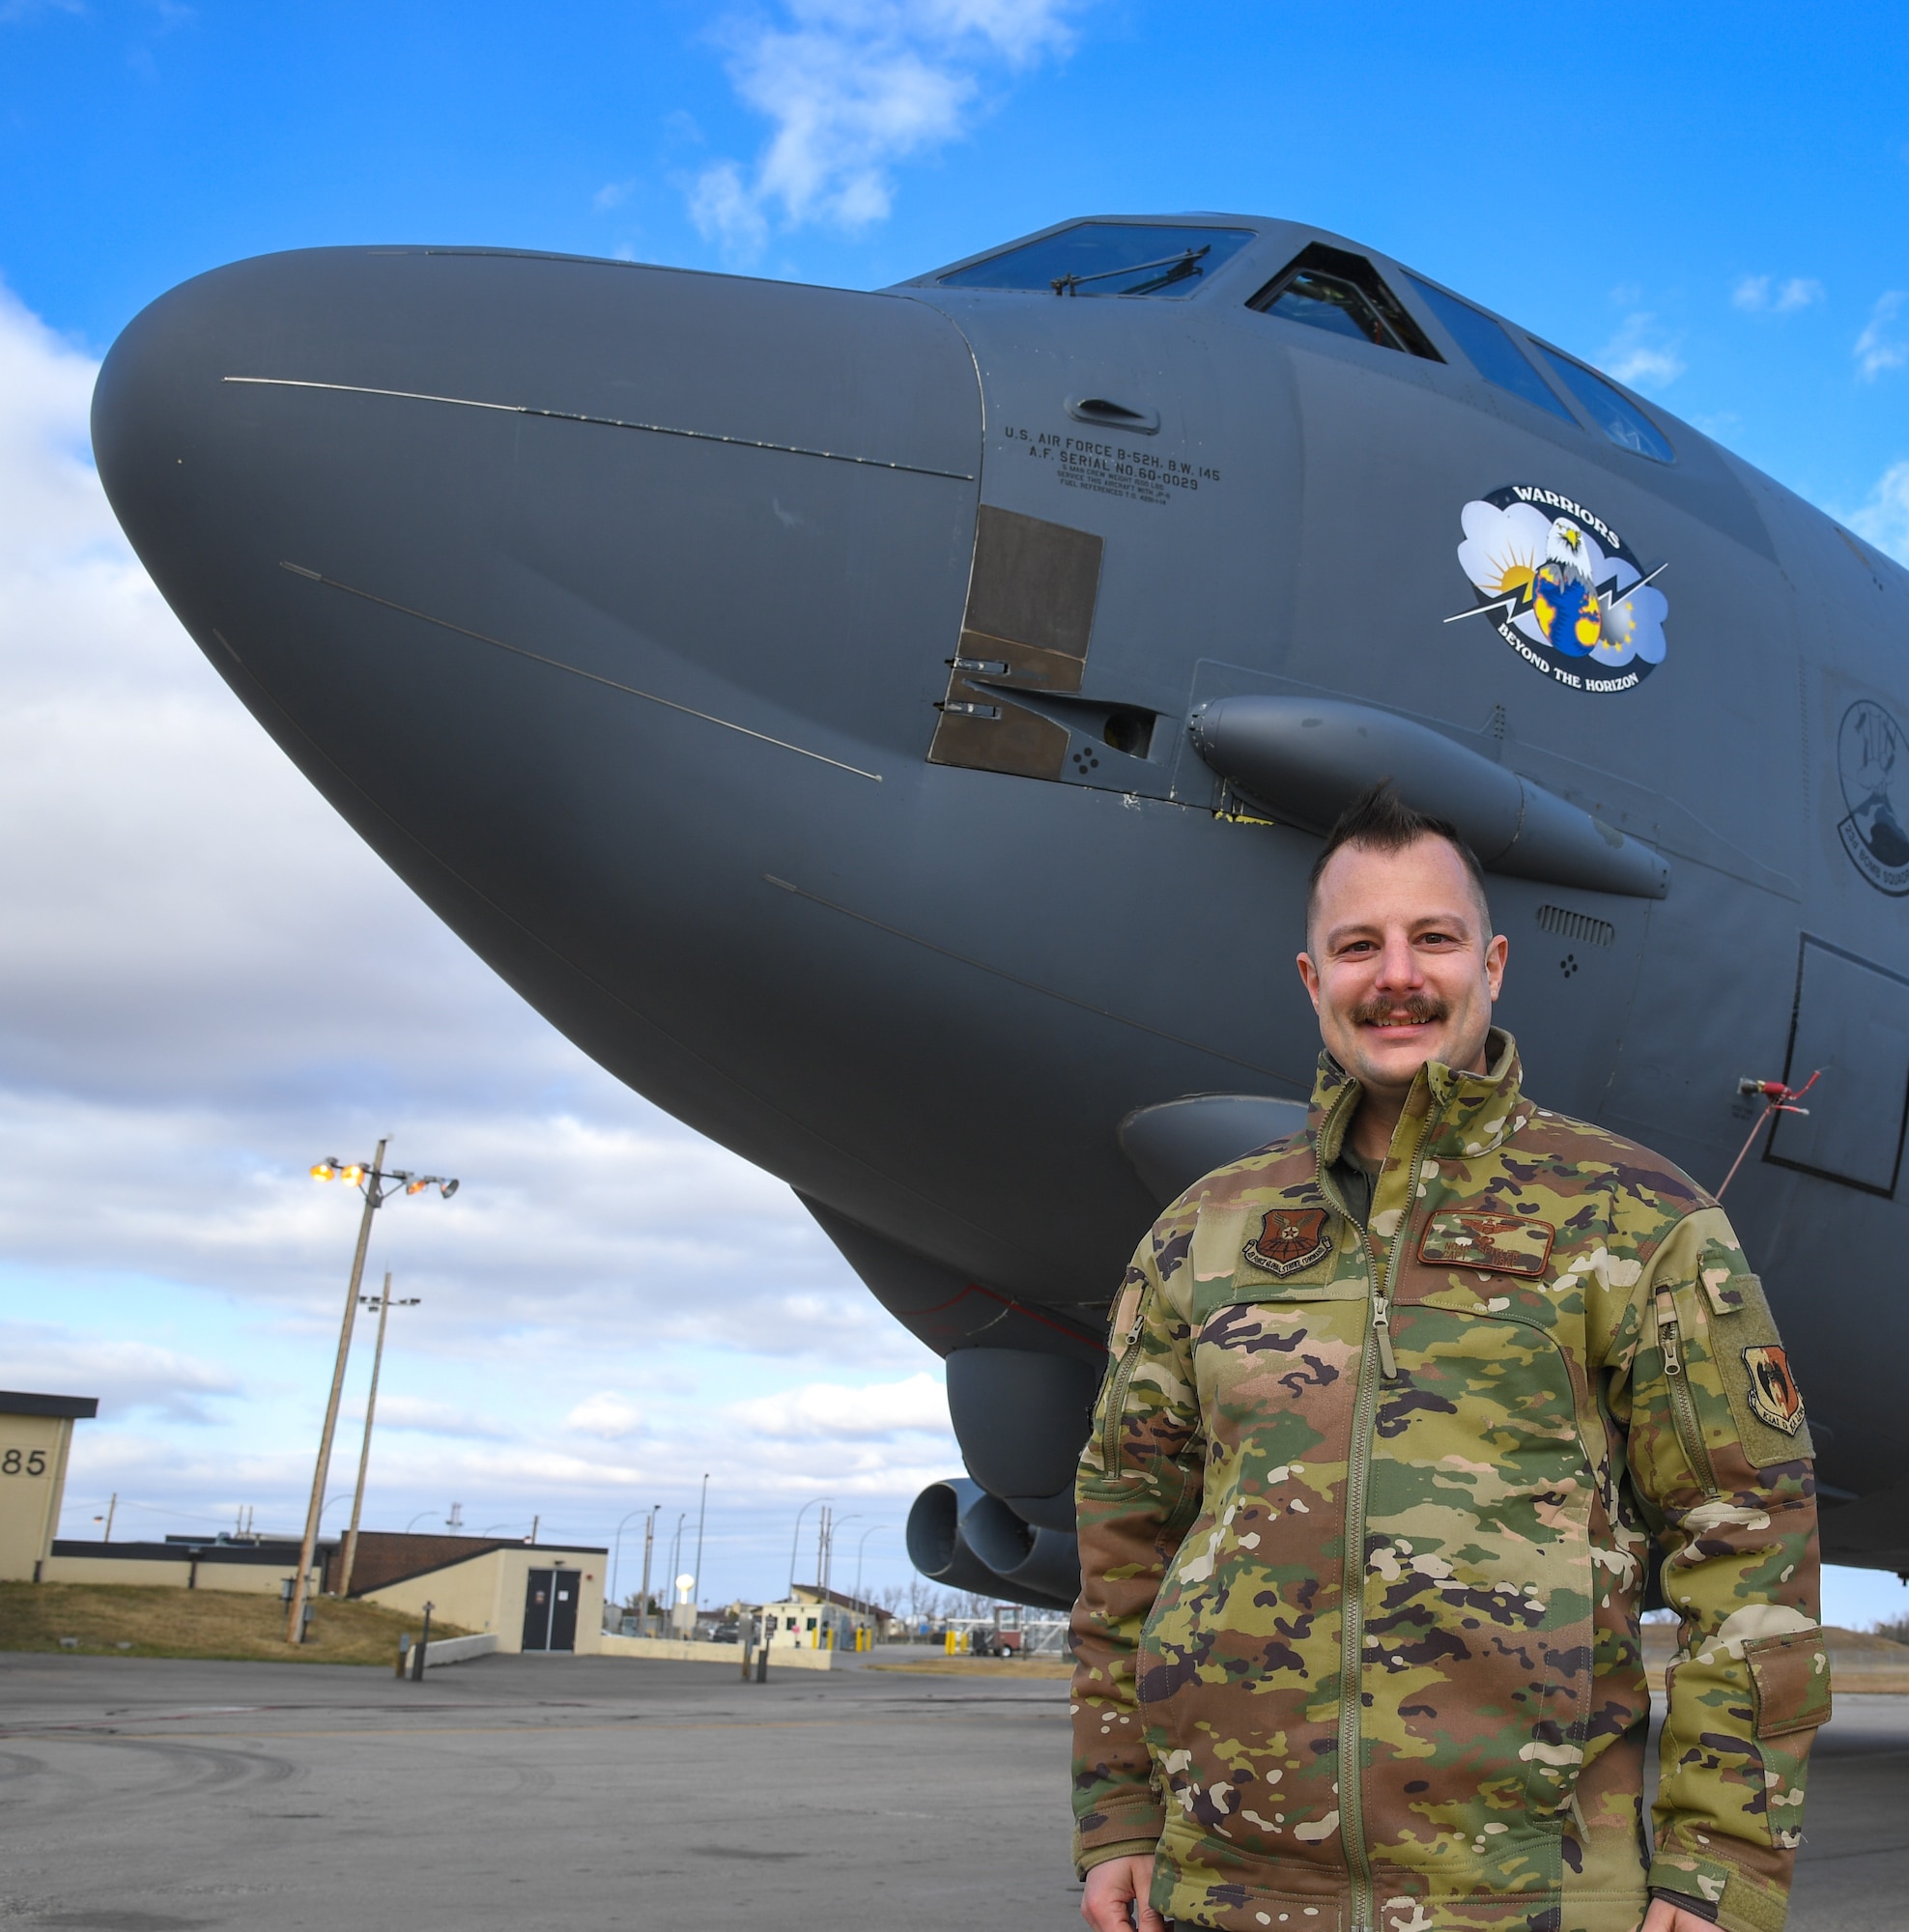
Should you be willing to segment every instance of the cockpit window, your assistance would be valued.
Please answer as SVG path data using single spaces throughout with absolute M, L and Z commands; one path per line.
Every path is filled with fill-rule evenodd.
M 1311 243 L 1247 304 L 1258 311 L 1431 360 L 1443 360 L 1368 260 L 1323 243 Z
M 1495 384 L 1577 425 L 1575 419 L 1503 327 L 1492 316 L 1412 275 L 1411 284 L 1481 375 Z
M 1640 411 L 1609 383 L 1589 369 L 1538 343 L 1539 353 L 1611 442 L 1657 462 L 1673 463 L 1675 453 L 1664 436 Z
M 1083 222 L 939 277 L 938 285 L 950 287 L 1049 291 L 1061 297 L 1145 296 L 1182 298 L 1196 292 L 1211 274 L 1254 238 L 1254 230 L 1140 223 Z

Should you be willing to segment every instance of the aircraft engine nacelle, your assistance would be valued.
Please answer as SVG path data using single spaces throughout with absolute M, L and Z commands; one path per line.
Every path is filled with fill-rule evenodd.
M 909 1560 L 927 1577 L 950 1588 L 1041 1608 L 1068 1610 L 1079 1589 L 1078 1554 L 1073 1534 L 1030 1525 L 969 1478 L 949 1478 L 924 1489 L 910 1510 L 905 1535 Z M 997 1571 L 980 1553 L 983 1548 L 1011 1567 Z
M 948 1354 L 945 1373 L 951 1419 L 969 1475 L 1023 1520 L 1070 1536 L 1074 1526 L 1073 1485 L 1078 1459 L 1091 1428 L 1094 1406 L 1104 1363 L 1027 1349 L 961 1348 Z

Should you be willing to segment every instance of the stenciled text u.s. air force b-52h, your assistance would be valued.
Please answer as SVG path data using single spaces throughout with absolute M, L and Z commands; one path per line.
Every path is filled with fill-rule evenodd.
M 1781 1932 L 1812 1732 L 1829 1716 L 1829 1669 L 1819 1627 L 1811 1445 L 1765 1300 L 1720 1207 L 1671 1165 L 1622 1138 L 1539 1109 L 1522 1094 L 1514 1043 L 1495 1031 L 1484 1075 L 1430 1065 L 1417 1075 L 1361 1227 L 1330 1175 L 1361 1090 L 1325 1058 L 1306 1131 L 1211 1175 L 1173 1205 L 1143 1241 L 1116 1304 L 1113 1358 L 1077 1484 L 1084 1590 L 1075 1613 L 1074 1796 L 1078 1861 L 1155 1852 L 1154 1906 L 1180 1924 L 1280 1932 L 1631 1932 L 1654 1890 L 1735 1932 Z M 1654 1833 L 1639 1818 L 1649 1696 L 1638 1645 L 1640 1601 L 1653 1540 L 1682 1641 L 1670 1673 Z

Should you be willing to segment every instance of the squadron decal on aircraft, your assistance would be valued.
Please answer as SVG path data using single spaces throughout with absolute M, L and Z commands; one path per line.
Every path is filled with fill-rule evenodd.
M 1865 698 L 1848 707 L 1840 724 L 1838 746 L 1838 776 L 1848 813 L 1837 829 L 1849 859 L 1872 887 L 1891 896 L 1909 895 L 1909 836 L 1892 800 L 1892 790 L 1904 741 L 1901 727 L 1884 707 Z
M 1596 515 L 1555 492 L 1528 485 L 1510 485 L 1465 504 L 1461 517 L 1465 537 L 1456 554 L 1479 599 L 1472 608 L 1446 619 L 1447 624 L 1490 612 L 1504 641 L 1532 667 L 1567 688 L 1610 695 L 1636 688 L 1665 658 L 1667 598 L 1651 585 L 1665 564 L 1646 575 L 1630 548 Z

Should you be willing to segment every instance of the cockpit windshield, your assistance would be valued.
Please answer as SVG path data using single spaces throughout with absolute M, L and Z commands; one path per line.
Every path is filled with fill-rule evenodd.
M 1255 237 L 1248 229 L 1088 221 L 995 255 L 938 278 L 939 286 L 1046 291 L 1062 297 L 1138 296 L 1180 298 L 1192 294 L 1218 268 Z

